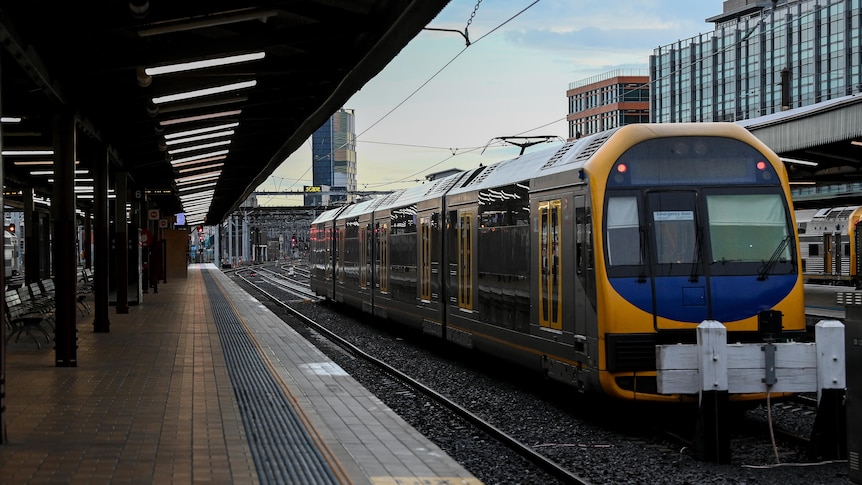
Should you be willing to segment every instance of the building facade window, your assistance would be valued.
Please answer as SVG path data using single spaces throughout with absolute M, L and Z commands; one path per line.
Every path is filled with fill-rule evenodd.
M 765 2 L 763 6 L 756 6 L 742 15 L 724 14 L 708 19 L 715 23 L 715 30 L 654 49 L 649 69 L 652 90 L 650 113 L 652 122 L 680 122 L 733 121 L 763 116 L 785 109 L 809 105 L 850 94 L 862 92 L 862 24 L 862 0 L 787 0 L 774 6 Z M 782 99 L 782 73 L 785 68 L 789 71 L 787 99 Z

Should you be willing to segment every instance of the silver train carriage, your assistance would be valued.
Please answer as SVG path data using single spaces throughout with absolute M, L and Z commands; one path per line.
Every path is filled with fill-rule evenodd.
M 862 282 L 859 277 L 860 273 L 858 256 L 860 248 L 860 235 L 857 230 L 857 226 L 862 218 L 862 206 L 847 206 L 813 210 L 800 210 L 796 211 L 803 276 L 806 282 L 815 283 L 852 285 L 858 288 Z
M 584 391 L 624 400 L 675 401 L 688 398 L 657 392 L 656 345 L 695 342 L 697 325 L 711 319 L 726 325 L 729 342 L 762 342 L 757 320 L 762 312 L 781 312 L 785 335 L 804 334 L 805 326 L 799 255 L 786 171 L 778 157 L 746 130 L 730 123 L 630 125 L 494 164 L 454 174 L 427 184 L 325 212 L 312 223 L 310 260 L 312 289 L 319 295 L 454 343 L 515 362 Z M 737 394 L 733 400 L 755 399 Z

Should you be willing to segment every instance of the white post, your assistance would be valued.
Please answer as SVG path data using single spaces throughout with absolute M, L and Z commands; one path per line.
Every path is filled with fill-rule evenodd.
M 710 320 L 704 320 L 697 328 L 697 335 L 700 383 L 701 391 L 728 391 L 727 360 L 727 352 L 726 348 L 727 336 L 726 327 L 718 321 Z
M 822 390 L 827 389 L 846 389 L 845 367 L 846 363 L 844 337 L 844 325 L 838 320 L 821 320 L 815 326 L 815 334 L 817 353 L 817 393 L 819 402 Z

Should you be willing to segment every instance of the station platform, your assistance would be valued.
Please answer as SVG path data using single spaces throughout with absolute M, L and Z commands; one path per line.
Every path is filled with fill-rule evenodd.
M 7 343 L 5 392 L 7 442 L 0 445 L 0 483 L 164 483 L 442 485 L 475 485 L 481 482 L 388 408 L 318 350 L 211 264 L 190 265 L 188 279 L 172 279 L 123 315 L 109 309 L 110 333 L 93 333 L 92 315 L 78 316 L 77 367 L 55 367 L 53 344 L 43 344 L 40 350 L 29 337 Z

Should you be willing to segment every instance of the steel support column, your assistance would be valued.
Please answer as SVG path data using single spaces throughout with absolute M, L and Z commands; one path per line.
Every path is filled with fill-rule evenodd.
M 128 196 L 127 172 L 118 170 L 115 174 L 115 202 L 116 206 L 115 223 L 116 251 L 116 310 L 118 314 L 125 314 L 129 313 L 128 294 L 129 285 L 128 262 L 128 228 L 126 210 Z
M 101 153 L 97 153 L 94 165 L 94 245 L 94 279 L 93 283 L 94 295 L 94 332 L 105 333 L 110 331 L 110 324 L 108 312 L 109 302 L 109 270 L 110 237 L 108 188 L 109 166 L 109 156 L 105 147 L 100 148 Z
M 7 435 L 6 416 L 6 402 L 5 398 L 6 380 L 6 342 L 7 332 L 4 325 L 3 331 L 0 334 L 0 444 L 5 444 L 8 440 Z M 3 145 L 2 140 L 2 127 L 0 127 L 0 186 L 5 186 L 5 174 L 3 170 L 4 162 L 2 154 Z M 5 302 L 5 298 L 0 304 L 0 315 L 5 315 L 6 311 Z M 0 211 L 3 211 L 5 204 L 2 191 L 0 194 Z M 0 276 L 5 282 L 5 264 L 4 268 L 0 270 Z M 0 112 L 2 112 L 2 96 L 0 96 Z M 0 79 L 2 79 L 2 71 L 0 71 Z
M 74 116 L 70 113 L 64 113 L 54 116 L 54 184 L 51 208 L 54 225 L 54 237 L 52 241 L 55 295 L 55 365 L 59 367 L 77 367 L 77 329 L 76 325 L 77 313 L 76 303 L 77 283 L 77 262 L 76 249 L 77 229 L 75 217 L 76 204 L 74 191 L 76 150 L 76 129 Z

